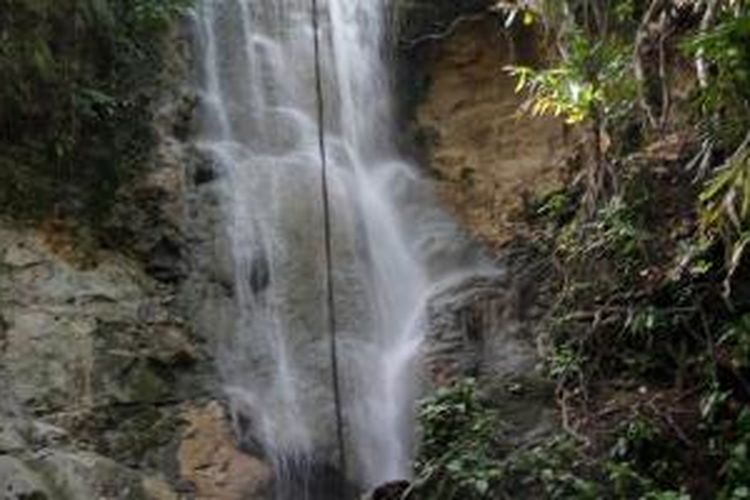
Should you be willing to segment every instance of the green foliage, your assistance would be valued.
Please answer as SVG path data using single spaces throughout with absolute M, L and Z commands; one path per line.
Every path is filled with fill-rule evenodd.
M 663 500 L 689 500 L 689 496 L 681 492 L 659 486 L 657 482 L 637 470 L 632 463 L 617 456 L 615 452 L 610 452 L 610 456 L 598 460 L 589 456 L 584 448 L 569 436 L 559 435 L 546 442 L 515 454 L 505 463 L 501 488 L 511 499 L 519 490 L 538 492 L 536 496 L 553 500 L 592 500 L 604 498 L 618 499 Z M 639 435 L 624 435 L 617 442 L 614 449 L 618 447 L 629 449 L 638 445 Z
M 710 79 L 705 87 L 700 89 L 697 95 L 697 101 L 703 120 L 700 124 L 704 134 L 724 150 L 730 150 L 740 143 L 750 127 L 750 28 L 750 14 L 747 3 L 741 3 L 738 10 L 724 11 L 721 22 L 706 32 L 697 34 L 685 41 L 683 46 L 689 55 L 696 56 L 701 54 L 711 68 Z
M 727 413 L 731 407 L 731 394 L 727 391 L 722 390 L 715 380 L 710 386 L 701 403 L 702 415 L 709 431 L 710 437 L 710 450 L 721 464 L 719 470 L 720 476 L 720 485 L 716 498 L 720 500 L 736 500 L 750 498 L 750 410 L 745 405 L 728 420 Z M 747 358 L 743 358 L 741 363 L 748 363 Z
M 577 81 L 569 68 L 556 68 L 545 70 L 535 70 L 529 67 L 517 67 L 508 67 L 510 74 L 519 80 L 516 87 L 516 92 L 527 91 L 530 98 L 524 103 L 522 110 L 534 116 L 550 115 L 563 116 L 568 124 L 573 124 L 581 122 L 589 116 L 593 107 L 603 100 L 603 93 L 590 83 Z
M 487 500 L 497 498 L 516 498 L 521 495 L 559 500 L 565 499 L 576 500 L 607 498 L 619 499 L 688 500 L 688 496 L 667 486 L 678 476 L 662 452 L 664 439 L 660 430 L 649 421 L 639 417 L 626 421 L 616 435 L 605 457 L 592 458 L 581 443 L 567 435 L 557 434 L 526 449 L 513 450 L 509 453 L 502 446 L 502 423 L 497 412 L 479 398 L 475 380 L 468 379 L 442 389 L 422 402 L 420 416 L 424 434 L 417 463 L 417 477 L 407 498 L 438 500 Z
M 709 154 L 716 149 L 726 159 L 707 182 L 700 198 L 700 213 L 704 236 L 710 239 L 721 239 L 726 250 L 724 263 L 730 277 L 744 254 L 750 238 L 750 153 L 748 149 L 750 138 L 750 8 L 746 2 L 739 2 L 732 8 L 721 11 L 720 22 L 712 28 L 691 37 L 683 45 L 687 52 L 696 57 L 702 57 L 711 69 L 708 80 L 700 89 L 697 95 L 698 110 L 700 117 L 699 127 L 707 147 L 703 158 L 710 158 Z
M 662 489 L 657 486 L 654 481 L 637 472 L 628 462 L 622 462 L 611 461 L 606 463 L 606 468 L 607 478 L 611 486 L 611 496 L 615 498 L 622 499 L 656 500 L 690 500 L 691 496 L 683 492 L 670 489 Z
M 619 267 L 623 274 L 629 273 L 632 269 L 644 257 L 643 250 L 645 242 L 648 238 L 648 234 L 639 222 L 639 213 L 621 196 L 615 196 L 598 209 L 593 218 L 587 221 L 577 220 L 562 230 L 558 243 L 558 249 L 567 259 L 582 262 L 599 259 L 609 258 L 618 260 Z
M 612 457 L 622 460 L 627 460 L 636 457 L 658 437 L 659 432 L 650 421 L 644 418 L 638 416 L 624 424 L 617 440 L 611 451 Z
M 132 11 L 136 24 L 143 25 L 153 29 L 155 27 L 161 27 L 168 23 L 176 16 L 180 14 L 187 8 L 193 4 L 194 0 L 132 0 L 131 5 Z
M 417 464 L 417 479 L 415 483 L 415 493 L 418 497 L 432 500 L 485 499 L 493 498 L 492 493 L 500 476 L 499 463 L 497 459 L 499 419 L 497 413 L 479 398 L 476 383 L 472 378 L 454 383 L 450 388 L 441 388 L 432 396 L 423 401 L 420 407 L 419 420 L 424 431 Z
M 725 475 L 725 480 L 717 498 L 721 500 L 734 500 L 750 498 L 750 412 L 749 408 L 743 408 L 736 420 L 734 428 L 735 438 L 728 443 L 727 456 L 722 468 Z
M 723 92 L 735 93 L 745 99 L 750 99 L 750 24 L 750 15 L 745 4 L 740 12 L 726 13 L 722 21 L 707 32 L 697 34 L 685 41 L 684 48 L 693 55 L 702 52 L 704 57 L 715 67 L 714 75 L 717 81 L 717 87 L 708 89 L 708 96 L 717 97 Z
M 730 271 L 737 265 L 750 239 L 750 152 L 742 151 L 717 171 L 707 184 L 700 196 L 701 208 L 701 221 L 703 230 L 708 237 L 721 237 L 725 243 L 728 253 L 725 261 Z
M 648 417 L 641 413 L 636 412 L 633 416 L 620 424 L 615 434 L 615 440 L 609 452 L 612 461 L 621 467 L 625 467 L 640 477 L 640 479 L 634 478 L 643 490 L 650 490 L 674 487 L 684 479 L 680 454 L 683 445 L 675 443 L 673 438 L 665 433 L 662 427 L 652 417 Z M 617 489 L 618 481 L 613 481 Z
M 0 0 L 0 73 L 4 74 L 0 87 L 0 145 L 3 151 L 0 161 L 0 210 L 19 216 L 43 217 L 52 213 L 71 215 L 91 220 L 105 217 L 118 185 L 144 168 L 153 143 L 151 124 L 154 97 L 158 94 L 162 69 L 163 37 L 168 24 L 187 4 L 187 0 L 142 0 L 125 2 L 114 0 Z
M 554 379 L 560 383 L 577 380 L 583 375 L 583 365 L 585 361 L 576 349 L 570 343 L 566 343 L 555 348 L 549 356 L 547 360 L 549 375 Z
M 527 99 L 522 109 L 530 114 L 560 116 L 584 134 L 576 165 L 584 170 L 576 182 L 532 205 L 535 223 L 542 221 L 559 287 L 541 329 L 547 373 L 558 382 L 560 400 L 576 441 L 535 447 L 505 463 L 498 489 L 508 496 L 528 485 L 542 498 L 611 498 L 686 499 L 688 488 L 702 498 L 750 498 L 750 382 L 750 322 L 746 314 L 747 246 L 750 241 L 750 2 L 740 1 L 719 2 L 716 17 L 702 3 L 614 1 L 558 2 L 555 12 L 543 0 L 508 3 L 540 22 L 559 53 L 551 68 L 508 67 Z M 628 416 L 616 415 L 590 433 L 585 424 L 594 421 L 603 398 L 616 407 L 620 396 L 639 408 Z M 689 110 L 684 104 L 684 70 L 692 71 L 697 58 L 707 70 L 695 84 Z M 662 393 L 680 409 L 672 413 L 645 395 Z M 701 191 L 683 171 L 698 166 L 698 181 L 710 174 Z M 635 190 L 630 166 L 646 173 L 647 181 Z M 688 145 L 676 154 L 667 147 L 675 135 Z M 710 385 L 699 406 L 692 398 L 703 385 Z M 737 294 L 720 292 L 723 278 L 726 284 L 736 285 Z M 638 152 L 642 139 L 654 139 L 653 147 Z M 590 190 L 601 188 L 603 195 L 588 203 Z M 611 173 L 612 185 L 590 165 Z M 636 101 L 644 114 L 630 113 Z M 700 149 L 692 162 L 682 157 Z M 579 444 L 592 439 L 594 451 Z
M 561 226 L 570 221 L 575 214 L 576 202 L 575 196 L 566 189 L 558 189 L 542 196 L 538 203 L 533 208 L 534 211 L 533 215 L 551 221 L 556 226 Z
M 626 325 L 629 333 L 635 337 L 643 338 L 651 335 L 660 328 L 668 325 L 668 314 L 653 305 L 645 305 L 647 306 L 635 309 L 632 315 L 630 315 Z
M 527 450 L 522 450 L 511 458 L 506 464 L 504 472 L 505 476 L 504 489 L 509 492 L 517 488 L 532 491 L 539 491 L 544 497 L 552 500 L 567 499 L 593 500 L 601 497 L 601 488 L 594 481 L 584 478 L 586 469 L 585 456 L 576 442 L 569 437 L 561 435 Z
M 557 267 L 564 275 L 557 299 L 543 326 L 543 342 L 546 354 L 544 365 L 549 375 L 562 387 L 584 388 L 592 377 L 603 372 L 614 373 L 625 367 L 639 371 L 647 370 L 649 353 L 644 351 L 644 346 L 651 350 L 661 331 L 667 328 L 672 316 L 661 308 L 643 301 L 635 301 L 624 308 L 622 303 L 630 293 L 630 288 L 638 283 L 649 258 L 649 247 L 653 238 L 644 220 L 644 209 L 647 199 L 636 189 L 625 186 L 622 196 L 615 196 L 600 207 L 590 219 L 575 218 L 556 232 L 554 245 Z M 633 182 L 642 182 L 635 175 Z
M 596 113 L 603 113 L 609 116 L 613 116 L 626 109 L 634 94 L 633 82 L 626 72 L 628 68 L 628 48 L 610 41 L 593 42 L 588 38 L 577 32 L 572 36 L 568 46 L 568 54 L 557 67 L 538 70 L 521 66 L 510 66 L 506 68 L 517 80 L 516 92 L 527 92 L 528 98 L 521 109 L 534 116 L 549 115 L 564 117 L 567 123 L 574 124 L 582 122 Z
M 599 34 L 594 34 L 586 20 L 580 20 L 563 7 L 563 12 L 553 9 L 557 16 L 567 20 L 556 21 L 560 32 L 556 34 L 559 59 L 550 67 L 539 69 L 522 66 L 509 66 L 505 69 L 517 80 L 516 93 L 525 93 L 526 97 L 519 110 L 534 116 L 548 115 L 563 118 L 568 125 L 584 125 L 577 130 L 584 133 L 585 139 L 578 144 L 581 166 L 588 172 L 580 181 L 586 185 L 581 198 L 587 215 L 591 215 L 601 202 L 616 194 L 619 174 L 607 157 L 610 143 L 608 130 L 612 123 L 632 114 L 638 90 L 635 78 L 631 73 L 632 42 L 619 36 L 610 36 L 605 29 Z M 545 1 L 542 12 L 547 12 L 549 7 Z
M 746 369 L 750 368 L 750 314 L 746 314 L 731 322 L 725 333 L 718 339 L 717 346 L 728 349 L 731 354 L 732 365 L 737 369 Z

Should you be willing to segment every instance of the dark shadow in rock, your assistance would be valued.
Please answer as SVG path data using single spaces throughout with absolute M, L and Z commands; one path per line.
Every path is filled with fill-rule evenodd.
M 205 160 L 196 162 L 193 174 L 193 181 L 196 186 L 209 183 L 219 178 L 217 167 L 213 162 L 206 158 Z
M 409 488 L 410 484 L 407 480 L 400 480 L 396 481 L 393 481 L 380 486 L 374 489 L 371 494 L 365 500 L 401 500 L 406 492 Z
M 177 242 L 171 239 L 164 237 L 151 249 L 148 264 L 146 270 L 149 274 L 159 281 L 166 283 L 178 283 L 186 276 L 186 272 L 183 257 L 181 245 Z
M 239 436 L 238 444 L 238 448 L 246 454 L 264 459 L 267 459 L 262 444 L 255 435 L 255 428 L 251 417 L 242 412 L 235 412 L 233 416 L 233 421 L 236 432 Z
M 260 294 L 270 285 L 270 272 L 268 260 L 265 255 L 260 255 L 253 259 L 251 266 L 249 280 L 250 278 L 250 287 L 254 294 Z

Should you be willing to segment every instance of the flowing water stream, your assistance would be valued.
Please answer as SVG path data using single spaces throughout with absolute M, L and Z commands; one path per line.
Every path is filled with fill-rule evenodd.
M 238 314 L 233 332 L 220 332 L 218 363 L 243 441 L 259 445 L 276 467 L 278 497 L 297 500 L 315 496 L 309 483 L 338 464 L 326 304 L 324 248 L 314 44 L 310 0 L 202 0 L 196 15 L 201 72 L 202 124 L 198 145 L 222 171 L 226 228 L 232 244 Z M 409 475 L 414 433 L 413 405 L 419 390 L 419 354 L 426 327 L 425 308 L 432 295 L 467 274 L 483 269 L 482 259 L 437 206 L 417 169 L 401 158 L 395 147 L 391 69 L 387 60 L 388 8 L 383 0 L 321 0 L 319 9 L 325 126 L 332 222 L 332 260 L 344 430 L 348 480 L 364 488 Z

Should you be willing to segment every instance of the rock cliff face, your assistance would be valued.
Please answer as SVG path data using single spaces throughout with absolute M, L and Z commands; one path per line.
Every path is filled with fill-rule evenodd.
M 181 404 L 190 397 L 182 383 L 203 356 L 182 319 L 171 310 L 171 294 L 143 270 L 139 263 L 118 253 L 101 251 L 93 255 L 79 255 L 73 247 L 59 247 L 60 233 L 50 234 L 51 229 L 17 229 L 5 223 L 0 225 L 0 361 L 2 410 L 0 414 L 0 451 L 6 467 L 0 467 L 0 485 L 15 492 L 11 499 L 29 498 L 22 495 L 39 492 L 38 498 L 149 498 L 148 487 L 175 475 L 168 456 L 179 438 Z
M 418 72 L 409 71 L 404 88 L 419 87 L 411 104 L 413 111 L 413 133 L 421 147 L 427 166 L 436 180 L 438 192 L 454 215 L 480 239 L 495 247 L 509 241 L 518 230 L 517 217 L 526 196 L 553 188 L 559 180 L 556 165 L 565 153 L 563 127 L 559 120 L 521 117 L 518 112 L 522 99 L 514 91 L 515 83 L 504 67 L 511 64 L 533 65 L 539 63 L 541 49 L 533 32 L 521 29 L 509 30 L 494 16 L 462 14 L 436 28 L 431 27 L 402 41 L 402 48 L 411 64 L 419 60 Z
M 243 500 L 262 497 L 269 473 L 263 464 L 239 451 L 218 395 L 218 385 L 206 332 L 216 331 L 217 323 L 203 329 L 196 311 L 219 308 L 204 292 L 219 289 L 219 301 L 231 296 L 217 275 L 200 266 L 200 250 L 213 241 L 213 205 L 195 194 L 195 186 L 207 180 L 199 173 L 204 166 L 186 143 L 195 98 L 189 89 L 189 55 L 187 35 L 176 29 L 169 38 L 164 90 L 153 127 L 158 140 L 148 171 L 121 189 L 103 233 L 94 238 L 88 228 L 74 220 L 52 219 L 33 227 L 8 219 L 0 220 L 0 496 L 6 500 L 133 500 L 212 499 Z M 193 199 L 200 199 L 201 209 L 191 212 Z

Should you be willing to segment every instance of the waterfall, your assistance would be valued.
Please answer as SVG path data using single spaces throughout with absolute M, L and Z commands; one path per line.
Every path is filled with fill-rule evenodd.
M 297 500 L 307 497 L 304 483 L 338 463 L 326 310 L 324 251 L 313 37 L 310 0 L 202 0 L 194 17 L 200 56 L 201 129 L 196 143 L 220 170 L 226 231 L 231 241 L 234 270 L 234 293 L 238 312 L 232 332 L 217 332 L 217 360 L 239 432 L 245 442 L 259 445 L 276 467 L 279 496 Z M 329 0 L 320 2 L 321 56 L 332 226 L 332 258 L 344 430 L 349 480 L 364 488 L 410 475 L 414 428 L 413 405 L 419 390 L 419 354 L 426 327 L 425 309 L 430 297 L 450 282 L 483 266 L 482 258 L 438 207 L 419 171 L 401 158 L 396 148 L 390 69 L 387 59 L 387 6 L 380 0 Z M 284 490 L 284 483 L 303 483 Z

